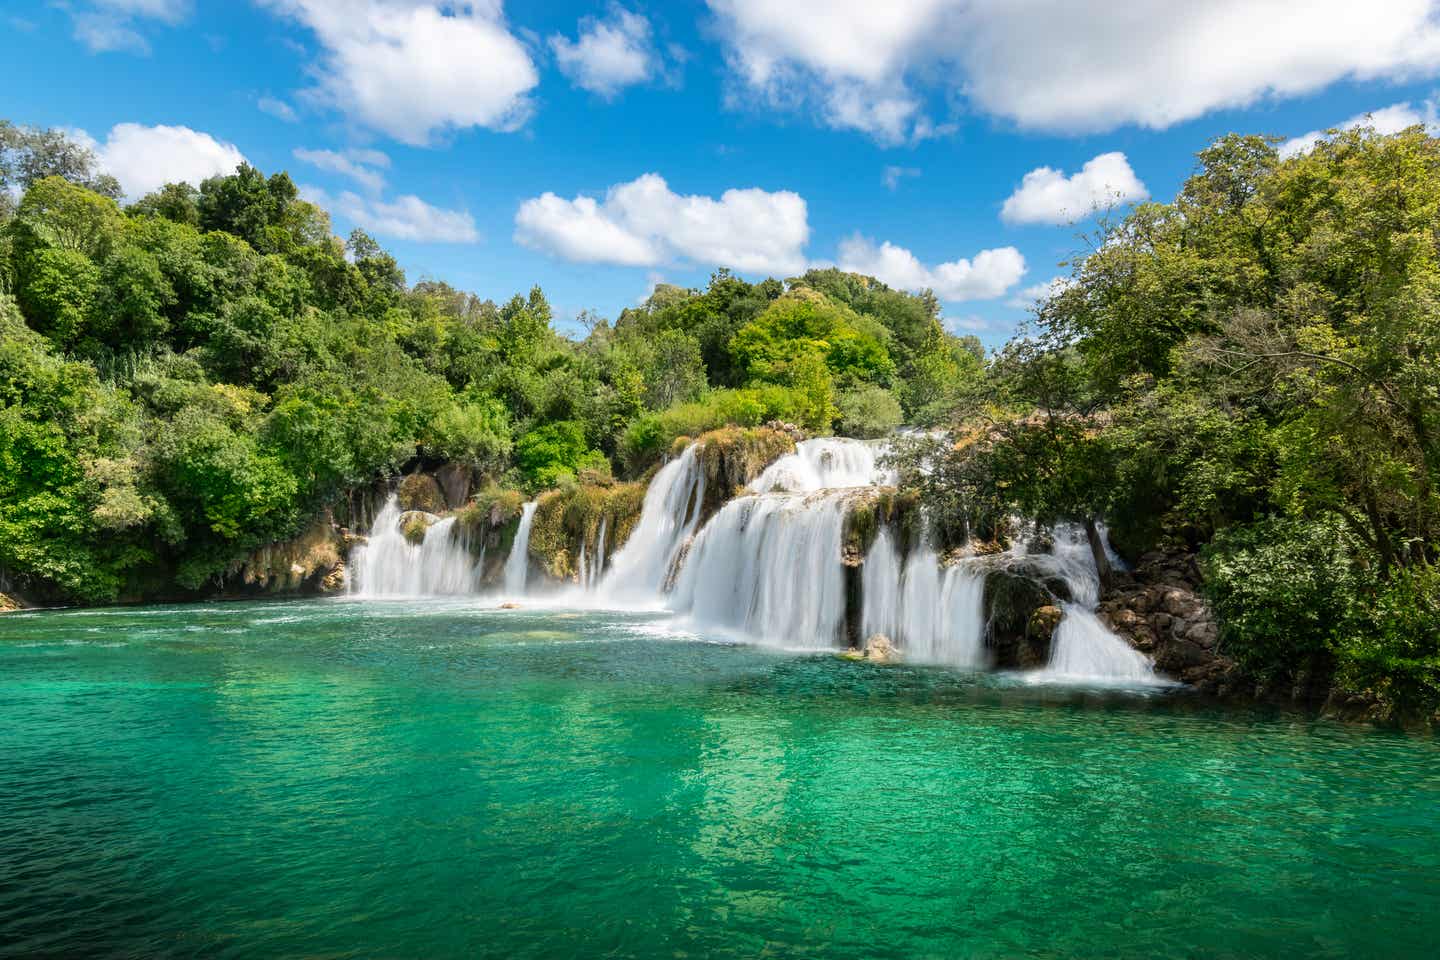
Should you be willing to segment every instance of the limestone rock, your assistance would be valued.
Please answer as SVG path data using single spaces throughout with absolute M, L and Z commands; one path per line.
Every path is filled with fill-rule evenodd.
M 435 472 L 435 479 L 442 492 L 447 508 L 454 510 L 462 508 L 468 502 L 474 479 L 474 470 L 466 464 L 448 463 Z
M 399 518 L 400 529 L 407 541 L 413 545 L 417 545 L 423 541 L 428 528 L 440 519 L 436 514 L 420 510 L 412 510 L 401 514 Z
M 316 517 L 296 538 L 271 544 L 257 550 L 228 570 L 225 582 L 227 592 L 252 593 L 280 593 L 312 591 L 318 588 L 322 580 L 342 562 L 342 552 L 346 546 L 329 510 Z
M 878 663 L 895 663 L 901 660 L 900 654 L 888 637 L 882 634 L 875 634 L 868 639 L 863 653 L 864 658 L 867 662 Z
M 443 513 L 447 509 L 445 497 L 436 479 L 430 475 L 417 473 L 409 475 L 403 478 L 396 490 L 398 505 L 402 511 L 412 511 L 419 510 L 434 514 Z
M 1052 638 L 1055 630 L 1063 616 L 1061 608 L 1053 604 L 1047 604 L 1037 608 L 1031 613 L 1027 625 L 1027 635 L 1033 640 L 1040 640 L 1048 644 Z
M 341 560 L 325 575 L 320 584 L 320 590 L 325 593 L 337 593 L 342 591 L 346 588 L 348 580 L 348 571 L 345 563 Z

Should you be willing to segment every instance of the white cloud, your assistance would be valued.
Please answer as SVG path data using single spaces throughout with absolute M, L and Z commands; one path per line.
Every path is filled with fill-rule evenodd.
M 1070 286 L 1072 282 L 1069 277 L 1057 276 L 1048 281 L 1032 285 L 1019 290 L 1012 298 L 1006 301 L 1007 305 L 1018 309 L 1033 310 L 1045 301 L 1061 292 Z
M 1364 4 L 1346 0 L 1212 0 L 1179 5 L 1173 0 L 1027 0 L 795 0 L 780 6 L 768 0 L 710 0 L 732 70 L 742 88 L 772 106 L 813 109 L 828 125 L 860 130 L 887 144 L 911 138 L 929 120 L 925 103 L 937 97 L 962 97 L 976 110 L 1010 120 L 1024 128 L 1066 132 L 1097 132 L 1128 124 L 1160 129 L 1221 109 L 1312 93 L 1341 80 L 1410 79 L 1440 72 L 1440 27 L 1436 0 L 1379 0 Z
M 890 191 L 895 191 L 904 177 L 918 177 L 921 172 L 918 168 L 887 165 L 882 172 L 882 182 Z
M 649 172 L 628 183 L 613 185 L 601 201 L 581 194 L 570 201 L 549 192 L 522 203 L 515 216 L 515 241 L 572 261 L 609 263 L 633 266 L 655 266 L 681 258 L 706 266 L 728 266 L 745 272 L 795 273 L 805 269 L 804 247 L 809 235 L 806 200 L 791 191 L 768 192 L 757 188 L 727 190 L 719 197 L 674 194 L 660 175 Z
M 878 246 L 857 233 L 841 242 L 838 261 L 840 269 L 870 275 L 893 287 L 905 290 L 932 289 L 942 300 L 954 302 L 997 298 L 1017 284 L 1026 271 L 1025 259 L 1013 246 L 983 250 L 970 259 L 962 258 L 930 267 L 926 266 L 909 250 L 886 241 Z
M 437 208 L 413 195 L 403 195 L 387 201 L 374 197 L 368 198 L 347 190 L 334 197 L 319 188 L 304 186 L 300 191 L 305 198 L 377 236 L 432 243 L 477 243 L 481 237 L 469 212 Z
M 538 82 L 538 73 L 524 45 L 506 28 L 499 1 L 436 4 L 411 0 L 261 0 L 312 30 L 325 52 L 313 71 L 318 84 L 308 93 L 318 101 L 340 110 L 356 122 L 411 145 L 427 145 L 436 135 L 477 126 L 500 131 L 517 129 L 529 116 L 531 105 L 528 95 Z
M 581 20 L 578 38 L 574 42 L 561 35 L 550 36 L 549 43 L 560 69 L 577 86 L 606 98 L 614 97 L 622 88 L 648 80 L 658 69 L 658 60 L 651 46 L 651 25 L 645 17 L 616 6 L 609 21 L 587 18 Z
M 1399 103 L 1364 114 L 1357 115 L 1337 125 L 1334 129 L 1344 131 L 1364 126 L 1374 129 L 1376 133 L 1383 135 L 1393 134 L 1413 126 L 1422 125 L 1434 132 L 1440 125 L 1437 121 L 1437 104 L 1432 99 L 1418 109 L 1408 102 Z M 1278 148 L 1281 157 L 1285 159 L 1311 151 L 1318 142 L 1326 136 L 1326 131 L 1316 130 L 1286 141 Z
M 292 106 L 283 100 L 267 96 L 263 96 L 258 99 L 256 104 L 258 109 L 287 123 L 293 123 L 298 122 L 298 117 Z
M 906 64 L 926 43 L 926 36 L 945 15 L 949 0 L 794 0 L 780 5 L 767 0 L 708 0 L 727 46 L 727 61 L 742 84 L 767 104 L 789 109 L 813 103 L 828 126 L 862 131 L 885 143 L 898 143 L 908 139 L 921 117 L 921 103 L 905 83 Z
M 103 143 L 96 141 L 83 131 L 75 131 L 76 139 L 90 147 L 96 154 L 100 169 L 116 177 L 128 199 L 136 199 L 170 182 L 186 182 L 196 186 L 212 175 L 232 173 L 246 159 L 237 146 L 184 126 L 145 126 L 133 123 L 122 123 L 113 127 Z
M 139 29 L 142 21 L 153 20 L 172 26 L 178 24 L 190 14 L 191 0 L 89 0 L 91 2 L 62 6 L 70 15 L 76 38 L 93 52 L 128 51 L 138 53 L 149 53 L 149 43 Z
M 350 178 L 372 193 L 377 193 L 384 187 L 385 177 L 379 168 L 389 168 L 389 159 L 381 152 L 370 150 L 348 150 L 343 152 L 297 148 L 292 152 L 296 159 L 321 169 Z
M 972 314 L 958 317 L 943 317 L 941 322 L 947 331 L 958 336 L 986 331 L 991 329 L 991 325 L 987 320 L 977 315 Z
M 1042 166 L 1025 174 L 1021 184 L 1002 206 L 1001 216 L 1006 222 L 1061 224 L 1085 218 L 1097 209 L 1147 198 L 1148 190 L 1135 174 L 1124 153 L 1113 152 L 1100 155 L 1085 163 L 1080 171 L 1067 178 L 1063 171 Z

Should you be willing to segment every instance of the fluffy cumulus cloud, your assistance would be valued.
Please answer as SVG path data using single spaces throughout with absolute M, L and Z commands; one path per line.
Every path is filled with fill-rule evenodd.
M 1416 125 L 1426 126 L 1432 133 L 1440 131 L 1440 120 L 1437 116 L 1437 102 L 1432 99 L 1418 108 L 1408 102 L 1399 103 L 1364 114 L 1355 116 L 1335 126 L 1336 130 L 1348 130 L 1364 126 L 1374 129 L 1378 133 L 1384 135 L 1392 134 Z M 1326 136 L 1326 131 L 1316 130 L 1286 141 L 1278 147 L 1281 158 L 1288 158 L 1311 151 L 1319 141 Z
M 709 196 L 676 194 L 659 174 L 647 173 L 632 181 L 611 187 L 602 199 L 581 195 L 569 200 L 549 192 L 521 203 L 515 218 L 515 239 L 521 244 L 573 261 L 639 266 L 655 266 L 681 259 L 708 266 L 727 266 L 751 273 L 793 274 L 805 269 L 804 248 L 809 236 L 807 204 L 803 198 L 790 191 L 770 192 L 756 188 L 727 190 L 717 199 Z
M 538 73 L 524 45 L 507 28 L 499 1 L 439 4 L 414 0 L 262 0 L 265 4 L 311 30 L 324 53 L 313 71 L 318 83 L 308 92 L 312 99 L 342 111 L 353 121 L 411 145 L 424 145 L 445 132 L 473 127 L 512 131 L 523 124 L 531 111 L 529 92 L 538 84 Z
M 1032 223 L 1061 224 L 1085 218 L 1097 209 L 1148 198 L 1148 190 L 1136 175 L 1123 152 L 1113 152 L 1100 155 L 1085 163 L 1079 171 L 1067 177 L 1063 171 L 1042 166 L 1026 174 L 1021 184 L 1003 204 L 1001 218 L 1010 223 Z
M 969 259 L 962 258 L 928 268 L 908 249 L 886 242 L 879 244 L 857 234 L 840 243 L 838 264 L 841 269 L 871 275 L 891 286 L 906 290 L 932 289 L 942 300 L 953 302 L 992 299 L 1002 296 L 1020 280 L 1026 271 L 1025 259 L 1013 246 L 984 250 Z
M 824 121 L 834 127 L 859 130 L 887 143 L 899 143 L 932 125 L 922 114 L 922 100 L 907 87 L 906 66 L 928 44 L 927 35 L 947 13 L 948 0 L 794 0 L 780 5 L 767 0 L 708 0 L 727 48 L 727 60 L 742 87 L 769 105 L 783 107 L 817 107 Z
M 118 180 L 126 196 L 134 200 L 170 182 L 186 182 L 196 185 L 210 176 L 232 173 L 246 158 L 236 146 L 185 126 L 145 126 L 133 123 L 122 123 L 113 127 L 103 142 L 96 140 L 83 131 L 75 131 L 73 136 L 95 152 L 100 168 Z
M 606 98 L 612 98 L 625 87 L 646 81 L 658 71 L 659 60 L 653 48 L 651 24 L 644 16 L 616 6 L 608 19 L 585 18 L 581 23 L 578 37 L 573 41 L 561 35 L 550 36 L 549 44 L 560 70 L 577 86 Z
M 191 0 L 91 0 L 62 7 L 70 14 L 76 38 L 93 52 L 124 51 L 143 53 L 149 52 L 149 44 L 142 30 L 148 20 L 172 26 L 184 20 L 191 12 Z
M 302 149 L 292 151 L 295 158 L 310 165 L 351 179 L 373 194 L 383 189 L 386 180 L 383 170 L 389 168 L 389 158 L 379 151 L 354 149 L 343 151 Z
M 430 243 L 476 243 L 481 237 L 469 212 L 436 207 L 413 195 L 402 195 L 389 200 L 374 196 L 362 196 L 352 191 L 344 191 L 337 195 L 332 195 L 321 189 L 306 185 L 300 189 L 304 198 L 376 236 Z
M 1400 79 L 1440 72 L 1440 25 L 1436 0 L 1384 0 L 1362 5 L 1349 0 L 1218 0 L 1178 5 L 1171 0 L 1026 0 L 888 0 L 793 0 L 781 8 L 767 0 L 709 0 L 740 88 L 770 104 L 815 109 L 829 125 L 861 130 L 886 143 L 934 132 L 924 106 L 937 98 L 964 97 L 970 107 L 1028 128 L 1064 132 L 1094 132 L 1129 124 L 1161 129 L 1220 108 L 1244 107 L 1264 98 L 1308 94 L 1340 80 Z

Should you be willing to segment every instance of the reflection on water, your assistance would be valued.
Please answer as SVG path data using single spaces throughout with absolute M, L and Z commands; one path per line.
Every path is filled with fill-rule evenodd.
M 347 600 L 33 612 L 0 619 L 0 955 L 255 956 L 1121 956 L 1429 956 L 1440 927 L 1440 751 L 1433 740 L 1311 722 L 1295 714 L 1218 710 L 1176 690 L 1081 690 L 930 667 L 884 667 L 714 642 L 653 615 L 480 608 L 468 600 L 381 604 Z

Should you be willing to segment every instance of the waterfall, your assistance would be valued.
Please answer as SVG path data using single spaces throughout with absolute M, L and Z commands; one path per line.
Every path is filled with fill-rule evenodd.
M 851 495 L 847 490 L 810 495 L 747 495 L 728 502 L 697 535 L 677 579 L 671 605 L 678 611 L 687 612 L 697 623 L 733 631 L 764 643 L 790 648 L 832 648 L 840 642 L 845 610 L 845 589 L 842 550 L 844 521 Z
M 867 555 L 862 576 L 862 640 L 879 632 L 892 640 L 910 661 L 974 668 L 984 665 L 984 578 L 962 562 L 942 570 L 936 552 L 926 543 L 916 548 L 903 562 L 888 530 L 881 530 Z
M 590 579 L 585 585 L 589 589 L 599 582 L 604 571 L 607 524 L 608 517 L 602 513 L 598 532 L 596 553 L 591 572 Z
M 671 604 L 676 611 L 688 614 L 695 623 L 737 633 L 760 642 L 787 648 L 832 648 L 842 643 L 846 603 L 842 552 L 845 522 L 857 488 L 873 487 L 889 476 L 876 467 L 877 447 L 860 441 L 837 438 L 803 440 L 794 452 L 778 459 L 753 482 L 748 493 L 727 503 L 697 534 L 676 579 Z
M 795 452 L 782 457 L 769 466 L 749 487 L 757 493 L 784 492 L 812 492 L 824 489 L 849 488 L 893 484 L 893 473 L 877 467 L 877 459 L 884 451 L 883 447 L 865 442 L 840 438 L 817 438 L 800 442 Z
M 523 504 L 520 522 L 508 557 L 504 569 L 504 588 L 506 596 L 517 597 L 524 594 L 528 575 L 529 559 L 529 540 L 535 512 L 539 501 L 531 501 Z
M 611 560 L 610 570 L 599 589 L 607 598 L 630 602 L 653 602 L 661 595 L 681 550 L 699 522 L 705 491 L 704 469 L 699 459 L 699 444 L 692 444 L 677 458 L 666 464 L 651 481 L 643 502 L 641 515 L 629 539 Z
M 1108 629 L 1094 613 L 1100 598 L 1100 578 L 1086 535 L 1078 526 L 1063 523 L 1054 529 L 1050 561 L 1055 573 L 1065 581 L 1073 600 L 1061 605 L 1062 617 L 1052 637 L 1050 662 L 1036 675 L 1040 679 L 1088 680 L 1106 683 L 1162 683 L 1154 672 L 1150 660 Z
M 453 517 L 437 520 L 426 529 L 419 545 L 410 543 L 401 529 L 401 512 L 396 495 L 390 495 L 376 518 L 368 542 L 357 549 L 351 565 L 354 573 L 351 590 L 354 595 L 367 598 L 386 597 L 469 594 L 478 592 L 482 567 L 470 551 L 468 542 Z

